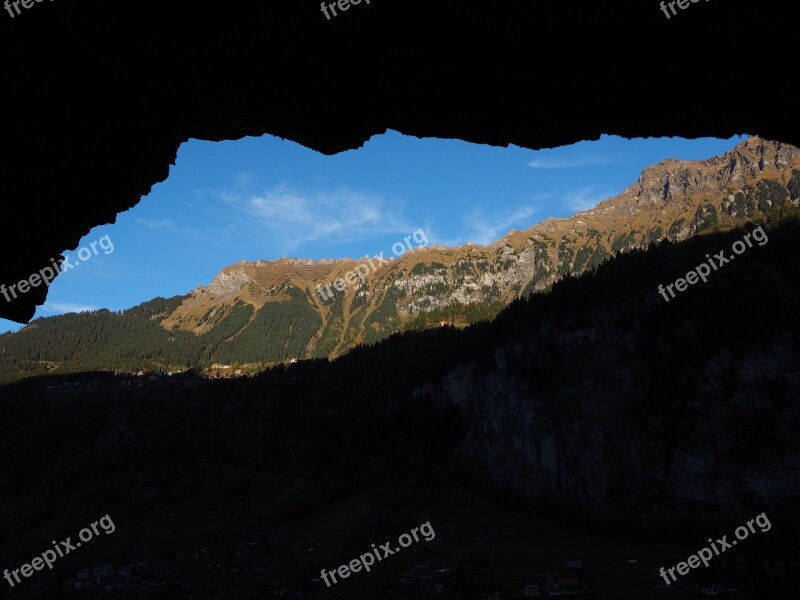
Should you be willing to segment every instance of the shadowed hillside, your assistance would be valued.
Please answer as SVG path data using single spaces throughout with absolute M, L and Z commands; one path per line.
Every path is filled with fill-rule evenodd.
M 768 242 L 753 247 L 668 303 L 656 291 L 744 236 L 744 230 L 713 233 L 622 255 L 600 266 L 596 274 L 563 280 L 549 292 L 513 303 L 492 323 L 395 335 L 371 348 L 358 348 L 333 362 L 318 360 L 272 369 L 255 378 L 232 381 L 198 381 L 190 375 L 158 379 L 86 374 L 72 378 L 39 378 L 0 387 L 0 443 L 7 464 L 0 479 L 3 540 L 16 539 L 33 550 L 94 512 L 111 513 L 128 533 L 152 529 L 153 520 L 174 515 L 164 553 L 194 553 L 199 544 L 217 549 L 245 537 L 250 528 L 295 522 L 348 499 L 363 498 L 357 509 L 363 524 L 349 546 L 327 560 L 341 562 L 394 526 L 457 509 L 455 498 L 482 498 L 582 527 L 597 534 L 688 543 L 731 528 L 765 510 L 775 526 L 767 538 L 748 540 L 751 555 L 796 556 L 798 488 L 792 474 L 800 462 L 796 432 L 800 427 L 799 322 L 800 224 L 792 219 L 767 230 Z M 211 527 L 214 516 L 263 497 L 273 498 L 258 524 L 233 520 L 228 530 Z M 282 578 L 296 586 L 311 579 L 316 559 L 301 547 L 282 556 Z M 468 522 L 449 522 L 450 536 L 468 535 Z M 21 552 L 16 542 L 3 547 L 3 556 Z

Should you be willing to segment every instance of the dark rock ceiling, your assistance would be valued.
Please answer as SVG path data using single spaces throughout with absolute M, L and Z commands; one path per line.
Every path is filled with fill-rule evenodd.
M 545 0 L 479 2 L 434 0 L 366 0 L 327 22 L 316 0 L 238 0 L 214 3 L 140 0 L 55 0 L 34 3 L 14 18 L 0 11 L 3 160 L 0 175 L 4 213 L 0 283 L 12 284 L 51 263 L 50 259 L 74 248 L 91 227 L 111 222 L 167 177 L 179 145 L 187 139 L 224 140 L 272 133 L 328 154 L 358 147 L 373 135 L 392 129 L 413 136 L 458 138 L 484 144 L 551 147 L 611 134 L 633 137 L 666 136 L 729 136 L 746 132 L 800 146 L 796 112 L 797 22 L 779 2 L 699 1 L 668 20 L 655 0 L 573 2 Z M 27 322 L 47 291 L 39 286 L 10 304 L 0 297 L 0 317 Z

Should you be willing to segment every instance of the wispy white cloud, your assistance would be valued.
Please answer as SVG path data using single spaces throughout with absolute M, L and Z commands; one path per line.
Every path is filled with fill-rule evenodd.
M 42 309 L 49 312 L 62 313 L 77 313 L 98 310 L 100 307 L 92 305 L 87 305 L 70 303 L 52 302 L 47 302 L 42 307 Z
M 143 229 L 158 235 L 182 235 L 195 236 L 199 238 L 206 236 L 214 232 L 214 228 L 204 228 L 192 225 L 190 218 L 183 222 L 177 223 L 172 219 L 167 218 L 159 219 L 146 219 L 138 218 L 136 221 Z
M 174 214 L 167 218 L 136 219 L 136 236 L 141 243 L 160 248 L 168 255 L 191 255 L 194 249 L 189 244 L 211 245 L 226 248 L 232 244 L 251 249 L 255 246 L 262 253 L 286 255 L 302 254 L 301 247 L 316 242 L 338 243 L 366 240 L 380 235 L 401 233 L 407 234 L 416 229 L 403 216 L 405 205 L 400 202 L 387 202 L 382 195 L 357 192 L 345 186 L 339 189 L 313 191 L 301 190 L 287 184 L 277 185 L 262 191 L 255 191 L 255 177 L 246 171 L 235 175 L 230 190 L 197 190 L 193 197 L 182 201 L 180 215 Z
M 592 209 L 601 201 L 611 196 L 607 192 L 599 191 L 593 186 L 588 186 L 573 191 L 566 194 L 564 200 L 566 207 L 574 211 L 583 211 Z
M 137 218 L 136 220 L 138 224 L 148 229 L 155 230 L 174 230 L 175 226 L 174 222 L 170 219 L 149 219 Z
M 587 157 L 585 158 L 563 159 L 549 159 L 543 158 L 534 160 L 529 163 L 529 167 L 536 169 L 565 169 L 614 163 L 620 160 L 609 157 Z
M 196 244 L 213 245 L 218 246 L 230 240 L 237 232 L 237 223 L 229 222 L 232 217 L 209 200 L 203 199 L 194 204 L 190 202 L 183 203 L 186 208 L 178 219 L 166 218 L 146 219 L 137 217 L 134 232 L 140 243 L 153 247 L 161 248 L 166 256 L 194 256 Z
M 487 215 L 486 210 L 482 208 L 473 211 L 466 216 L 464 222 L 467 232 L 459 239 L 449 241 L 453 244 L 458 244 L 470 241 L 483 245 L 492 243 L 513 228 L 528 228 L 535 224 L 533 220 L 534 215 L 540 211 L 541 207 L 527 205 L 500 212 Z
M 347 188 L 332 192 L 302 193 L 285 185 L 281 185 L 257 195 L 250 196 L 240 206 L 252 218 L 256 219 L 277 238 L 288 251 L 293 251 L 304 244 L 320 240 L 335 241 L 347 241 L 367 238 L 377 234 L 409 232 L 412 228 L 401 215 L 401 207 L 393 208 L 387 207 L 382 197 L 359 193 Z
M 237 187 L 242 188 L 248 188 L 255 184 L 256 180 L 256 177 L 254 173 L 249 171 L 238 172 L 235 176 L 235 180 Z

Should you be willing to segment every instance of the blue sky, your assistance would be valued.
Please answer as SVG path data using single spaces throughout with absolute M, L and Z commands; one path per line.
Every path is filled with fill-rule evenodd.
M 125 309 L 151 298 L 185 293 L 200 284 L 208 284 L 222 268 L 240 260 L 275 259 L 283 257 L 322 258 L 358 257 L 390 252 L 392 245 L 421 227 L 432 244 L 458 245 L 466 242 L 489 243 L 513 229 L 525 229 L 548 217 L 569 215 L 617 194 L 635 181 L 643 168 L 666 158 L 699 159 L 723 153 L 745 138 L 688 140 L 673 138 L 627 140 L 606 135 L 598 141 L 541 151 L 476 145 L 455 140 L 419 139 L 392 132 L 372 138 L 360 149 L 329 157 L 272 136 L 215 143 L 192 140 L 183 144 L 168 179 L 157 186 L 132 209 L 118 216 L 116 224 L 94 228 L 81 242 L 79 248 L 108 235 L 113 243 L 113 252 L 101 251 L 54 280 L 45 305 L 37 310 L 37 317 L 98 308 Z M 15 330 L 21 326 L 0 318 L 0 331 Z M 77 249 L 67 249 L 64 254 L 75 257 Z

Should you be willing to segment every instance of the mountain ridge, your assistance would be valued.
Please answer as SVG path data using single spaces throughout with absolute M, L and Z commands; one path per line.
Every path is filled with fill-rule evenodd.
M 643 247 L 666 238 L 678 242 L 713 224 L 737 226 L 752 218 L 764 215 L 780 197 L 763 202 L 759 215 L 745 202 L 737 203 L 735 195 L 766 180 L 777 183 L 794 208 L 798 205 L 800 149 L 752 136 L 720 156 L 693 161 L 670 158 L 643 169 L 637 181 L 617 195 L 599 202 L 595 207 L 566 217 L 550 217 L 524 230 L 513 229 L 488 245 L 469 243 L 455 247 L 427 245 L 412 248 L 369 275 L 370 281 L 348 286 L 342 294 L 345 307 L 329 306 L 314 294 L 319 286 L 329 286 L 334 280 L 364 261 L 357 259 L 310 259 L 282 258 L 276 261 L 242 261 L 222 269 L 207 287 L 199 286 L 188 300 L 163 322 L 165 327 L 201 332 L 205 326 L 202 317 L 215 305 L 228 305 L 242 299 L 258 308 L 270 301 L 288 301 L 284 286 L 295 286 L 306 293 L 326 328 L 329 321 L 340 322 L 339 340 L 329 357 L 359 342 L 371 341 L 369 316 L 385 301 L 394 303 L 395 320 L 383 333 L 402 329 L 404 324 L 422 315 L 457 305 L 506 304 L 527 291 L 543 291 L 568 273 L 574 275 L 596 267 L 611 254 Z M 369 305 L 358 315 L 363 302 Z M 438 322 L 422 318 L 429 325 Z

